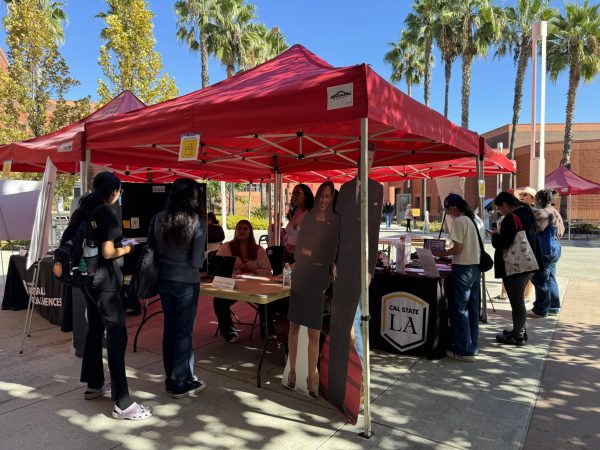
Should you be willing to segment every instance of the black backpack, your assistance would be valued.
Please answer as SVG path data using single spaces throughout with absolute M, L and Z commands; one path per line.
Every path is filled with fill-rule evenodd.
M 78 288 L 91 286 L 98 266 L 98 253 L 99 249 L 98 244 L 94 239 L 94 230 L 97 226 L 95 221 L 91 219 L 102 205 L 99 205 L 89 214 L 84 217 L 78 225 L 71 222 L 63 234 L 60 245 L 55 251 L 53 265 L 53 275 L 65 284 Z

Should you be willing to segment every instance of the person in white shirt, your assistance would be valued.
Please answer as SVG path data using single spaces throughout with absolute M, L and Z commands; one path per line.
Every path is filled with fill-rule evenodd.
M 447 352 L 447 356 L 456 360 L 473 362 L 478 349 L 480 302 L 480 250 L 474 214 L 468 204 L 459 194 L 449 194 L 444 201 L 444 207 L 453 218 L 453 222 L 449 237 L 454 244 L 451 248 L 442 252 L 436 252 L 436 256 L 453 256 L 452 269 L 452 286 L 448 293 L 448 310 L 453 344 L 453 348 Z

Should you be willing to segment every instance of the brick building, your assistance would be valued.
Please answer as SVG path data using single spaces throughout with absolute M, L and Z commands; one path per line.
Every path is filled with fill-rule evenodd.
M 572 165 L 571 169 L 580 176 L 600 183 L 600 123 L 581 123 L 573 125 L 573 148 L 571 156 Z M 530 133 L 529 124 L 518 124 L 516 132 L 515 158 L 517 165 L 517 176 L 516 185 L 520 187 L 529 185 Z M 545 173 L 548 174 L 558 168 L 562 156 L 564 131 L 564 124 L 546 124 L 545 141 Z M 600 195 L 572 196 L 572 219 L 595 221 L 600 220 Z M 397 194 L 402 193 L 410 193 L 413 205 L 418 209 L 422 204 L 422 180 L 414 180 L 410 183 L 405 181 L 384 183 L 384 191 L 385 201 L 389 198 L 393 204 Z M 491 148 L 495 148 L 502 141 L 504 149 L 508 149 L 512 125 L 506 125 L 482 134 Z M 441 209 L 441 200 L 438 195 L 436 184 L 434 180 L 427 180 L 427 193 L 430 216 L 433 220 L 439 217 Z M 465 182 L 465 197 L 472 206 L 478 203 L 477 182 L 475 178 L 467 178 Z M 496 195 L 497 185 L 497 176 L 485 177 L 486 183 L 486 198 L 491 198 Z M 503 187 L 507 187 L 507 177 L 503 176 Z

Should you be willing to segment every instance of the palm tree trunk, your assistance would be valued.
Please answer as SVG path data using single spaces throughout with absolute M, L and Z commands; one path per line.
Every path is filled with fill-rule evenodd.
M 202 88 L 209 86 L 208 60 L 208 46 L 206 40 L 206 35 L 204 31 L 204 27 L 202 26 L 199 31 L 200 45 L 201 67 L 201 76 Z
M 424 97 L 425 105 L 429 105 L 430 94 L 431 74 L 431 63 L 432 47 L 433 43 L 431 38 L 429 36 L 425 41 L 425 51 L 424 58 L 425 56 L 424 68 Z
M 569 85 L 567 97 L 566 114 L 565 127 L 564 142 L 563 157 L 560 164 L 570 168 L 571 164 L 572 141 L 573 137 L 572 128 L 576 97 L 577 90 L 580 78 L 581 68 L 579 62 L 573 62 L 570 67 L 569 74 Z
M 445 67 L 445 86 L 444 109 L 444 117 L 447 118 L 448 116 L 449 92 L 450 82 L 451 77 L 452 65 L 452 61 L 448 60 L 444 61 Z
M 412 93 L 411 95 L 412 89 L 412 85 L 410 81 L 408 79 L 407 82 L 407 95 L 408 93 L 409 97 L 412 97 Z
M 233 63 L 228 63 L 226 66 L 227 79 L 235 75 L 235 67 Z
M 461 90 L 462 98 L 462 103 L 461 126 L 464 128 L 468 128 L 469 124 L 469 104 L 470 92 L 471 72 L 471 68 L 473 57 L 470 51 L 466 51 L 468 52 L 463 53 L 462 70 L 462 86 Z

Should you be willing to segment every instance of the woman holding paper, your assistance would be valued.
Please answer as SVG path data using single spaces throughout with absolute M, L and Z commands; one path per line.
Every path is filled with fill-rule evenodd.
M 98 266 L 91 286 L 81 288 L 87 304 L 88 329 L 86 338 L 82 363 L 81 381 L 88 384 L 83 396 L 87 400 L 98 398 L 111 391 L 115 404 L 111 415 L 116 419 L 140 420 L 152 416 L 152 411 L 130 399 L 125 369 L 125 352 L 127 344 L 127 331 L 125 325 L 125 314 L 121 296 L 123 281 L 120 257 L 133 251 L 133 243 L 123 246 L 121 225 L 112 205 L 117 202 L 122 192 L 120 180 L 111 172 L 101 172 L 93 178 L 93 192 L 81 198 L 79 206 L 73 213 L 68 227 L 64 232 L 61 242 L 66 242 L 74 237 L 82 221 L 89 220 L 91 224 L 92 236 L 98 256 Z M 111 385 L 105 385 L 102 354 L 102 343 L 105 330 Z M 86 243 L 90 240 L 87 236 Z
M 453 256 L 452 267 L 452 287 L 448 294 L 448 311 L 452 334 L 452 350 L 447 351 L 447 357 L 460 361 L 473 362 L 478 349 L 479 327 L 479 313 L 480 281 L 481 271 L 479 267 L 480 257 L 479 231 L 474 219 L 474 214 L 468 204 L 460 195 L 451 193 L 444 199 L 444 207 L 449 215 L 453 217 L 452 226 L 449 237 L 453 244 L 449 250 L 435 252 L 435 256 Z
M 194 357 L 192 343 L 192 338 L 199 294 L 199 269 L 203 266 L 206 235 L 206 224 L 199 214 L 202 209 L 197 182 L 184 178 L 174 181 L 167 200 L 166 210 L 156 215 L 150 225 L 149 239 L 156 243 L 155 257 L 160 263 L 160 296 L 164 315 L 163 338 L 163 361 L 166 377 L 165 383 L 166 391 L 174 398 L 186 397 L 207 388 L 204 380 L 197 380 L 194 374 Z

